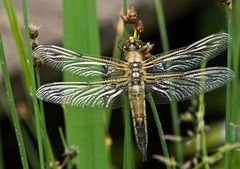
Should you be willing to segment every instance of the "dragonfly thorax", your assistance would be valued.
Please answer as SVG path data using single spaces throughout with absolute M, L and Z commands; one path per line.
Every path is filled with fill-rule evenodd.
M 126 52 L 124 56 L 124 60 L 128 62 L 128 63 L 141 62 L 144 60 L 143 57 L 143 56 L 140 52 L 136 51 L 130 51 Z

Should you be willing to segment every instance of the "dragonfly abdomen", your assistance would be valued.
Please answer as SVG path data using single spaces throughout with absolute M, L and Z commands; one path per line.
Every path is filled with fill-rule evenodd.
M 148 140 L 147 127 L 146 117 L 145 106 L 145 99 L 144 86 L 142 85 L 130 85 L 129 88 L 129 93 L 130 103 L 132 115 L 134 131 L 136 141 L 139 148 L 141 152 L 143 157 L 143 161 L 147 160 L 147 154 L 146 156 Z

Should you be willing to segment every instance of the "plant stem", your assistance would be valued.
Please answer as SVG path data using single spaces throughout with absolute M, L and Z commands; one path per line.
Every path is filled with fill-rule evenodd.
M 160 140 L 162 146 L 163 152 L 164 157 L 170 160 L 170 159 L 167 146 L 165 139 L 164 133 L 163 130 L 158 114 L 154 101 L 151 95 L 149 95 L 148 98 L 153 114 L 154 115 L 155 123 L 157 127 Z M 171 166 L 167 165 L 167 169 L 171 169 Z
M 164 13 L 162 5 L 162 0 L 155 0 L 157 14 L 159 30 L 160 32 L 160 36 L 162 44 L 163 52 L 169 51 L 169 43 L 168 39 L 166 26 L 165 21 Z M 181 133 L 179 125 L 179 119 L 178 110 L 176 102 L 171 102 L 170 104 L 171 112 L 172 124 L 173 130 L 173 134 L 176 136 L 181 136 Z M 176 142 L 175 145 L 176 154 L 177 162 L 180 164 L 182 164 L 184 159 L 183 151 L 183 147 L 181 142 Z
M 196 165 L 193 169 L 201 169 L 206 163 L 211 164 L 217 161 L 217 159 L 220 159 L 223 155 L 227 153 L 236 150 L 234 149 L 239 149 L 240 146 L 239 143 L 234 143 L 236 144 L 227 144 L 222 147 L 215 153 L 211 155 L 205 160 L 202 161 Z
M 0 36 L 0 61 L 2 69 L 2 73 L 6 91 L 8 101 L 9 105 L 10 112 L 16 136 L 19 150 L 22 164 L 23 169 L 29 169 L 28 163 L 25 146 L 23 140 L 23 138 L 20 126 L 17 112 L 12 91 L 10 79 L 6 61 L 5 57 L 4 52 L 1 35 Z
M 232 117 L 231 112 L 232 93 L 232 84 L 230 84 L 228 83 L 226 87 L 226 120 L 225 124 L 226 128 L 226 143 L 231 143 L 231 129 L 230 125 Z M 232 14 L 231 9 L 226 9 L 227 17 L 228 28 L 228 32 L 231 36 L 232 34 Z M 228 47 L 227 55 L 227 65 L 230 69 L 232 66 L 232 43 L 230 43 Z M 225 169 L 228 169 L 230 165 L 230 152 L 226 152 L 225 155 Z
M 51 158 L 51 161 L 50 160 L 50 156 L 48 152 L 50 151 L 54 151 L 52 149 L 52 147 L 50 143 L 50 147 L 47 141 L 48 139 L 49 141 L 49 137 L 48 135 L 46 126 L 45 117 L 44 111 L 43 102 L 42 100 L 38 100 L 38 102 L 41 120 L 41 125 L 43 128 L 42 132 L 42 136 L 44 148 L 44 152 L 46 159 L 47 160 L 45 160 L 47 164 L 51 164 L 49 163 L 52 162 L 54 163 L 55 162 L 55 158 Z M 35 70 L 36 84 L 38 89 L 41 86 L 40 79 L 39 71 L 37 70 Z M 46 165 L 46 168 L 49 169 L 50 166 L 48 165 Z M 51 148 L 51 150 L 47 150 L 50 148 Z
M 204 101 L 204 96 L 202 93 L 199 97 L 199 109 L 197 113 L 198 121 L 198 131 L 200 134 L 200 140 L 201 144 L 200 142 L 202 153 L 202 161 L 205 161 L 208 157 L 207 145 L 206 138 L 205 124 L 204 119 L 205 111 L 204 106 L 205 108 Z M 208 162 L 204 163 L 205 169 L 209 169 L 210 168 L 208 163 L 206 163 Z
M 134 167 L 133 168 L 134 163 L 133 158 L 133 153 L 132 140 L 131 129 L 130 116 L 129 105 L 127 101 L 122 100 L 124 103 L 124 109 L 123 107 L 124 117 L 125 126 L 124 133 L 124 150 L 123 155 L 124 153 L 123 162 L 123 169 L 133 169 Z
M 46 132 L 41 126 L 41 121 L 42 123 L 44 119 L 40 116 L 40 114 L 38 102 L 36 96 L 34 95 L 36 91 L 35 75 L 34 74 L 33 64 L 32 49 L 30 41 L 29 27 L 28 16 L 27 11 L 26 0 L 22 0 L 22 6 L 24 21 L 24 27 L 26 40 L 27 48 L 27 57 L 28 69 L 30 73 L 30 77 L 31 81 L 32 91 L 29 93 L 32 98 L 33 102 L 33 106 L 35 115 L 35 120 L 37 139 L 38 147 L 40 162 L 40 168 L 43 169 L 45 168 L 44 161 L 43 144 L 43 140 L 45 140 L 47 136 Z M 44 133 L 42 136 L 42 132 Z M 47 147 L 46 143 L 45 146 L 46 147 Z M 43 116 L 43 111 L 42 114 Z M 45 127 L 45 122 L 44 125 Z
M 229 33 L 232 37 L 232 42 L 229 46 L 228 55 L 228 67 L 229 67 L 234 71 L 235 75 L 235 80 L 230 84 L 228 84 L 227 88 L 227 92 L 226 123 L 226 142 L 229 143 L 239 142 L 240 140 L 240 135 L 238 131 L 233 127 L 230 126 L 230 123 L 239 124 L 240 122 L 240 117 L 239 112 L 240 108 L 239 99 L 240 95 L 239 84 L 240 86 L 239 79 L 240 79 L 239 74 L 239 67 L 240 61 L 239 57 L 240 53 L 240 26 L 239 22 L 240 18 L 240 2 L 238 1 L 232 1 L 232 9 L 227 9 L 228 23 L 228 29 Z M 240 161 L 238 160 L 240 156 L 238 152 L 231 152 L 225 154 L 225 168 L 232 168 L 240 165 Z
M 30 72 L 28 68 L 27 61 L 26 51 L 25 50 L 24 45 L 19 28 L 19 26 L 17 22 L 17 18 L 16 15 L 12 1 L 13 0 L 3 0 L 5 8 L 8 18 L 10 25 L 14 38 L 18 51 L 21 63 L 22 69 L 24 76 L 24 82 L 27 88 L 29 93 L 32 94 L 32 89 L 30 76 Z

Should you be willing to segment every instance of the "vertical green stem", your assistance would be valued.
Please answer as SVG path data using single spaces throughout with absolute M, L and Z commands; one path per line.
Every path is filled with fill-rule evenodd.
M 230 123 L 239 124 L 240 122 L 240 117 L 239 112 L 240 108 L 239 99 L 240 95 L 239 86 L 240 85 L 239 80 L 240 79 L 239 74 L 239 70 L 240 58 L 239 60 L 240 52 L 240 22 L 239 24 L 240 16 L 240 2 L 237 0 L 233 0 L 232 3 L 232 9 L 227 9 L 228 23 L 228 29 L 229 33 L 232 37 L 232 42 L 229 46 L 228 55 L 228 67 L 229 67 L 234 71 L 235 75 L 235 79 L 232 83 L 227 85 L 226 118 L 226 142 L 229 143 L 239 142 L 240 140 L 240 136 L 239 132 L 235 128 L 230 126 Z M 234 152 L 229 152 L 225 154 L 225 168 L 233 168 L 240 165 L 240 161 L 238 160 L 240 157 L 239 153 L 232 151 Z
M 202 153 L 201 151 L 202 159 L 203 161 L 207 160 L 208 154 L 207 148 L 206 135 L 206 131 L 204 117 L 205 113 L 204 96 L 202 93 L 199 97 L 199 108 L 197 113 L 198 125 L 198 131 L 200 135 L 200 139 L 199 142 L 200 140 L 201 149 Z M 205 163 L 204 164 L 205 169 L 209 169 L 210 167 L 209 168 L 209 163 L 207 162 Z
M 21 130 L 17 113 L 13 95 L 11 85 L 9 74 L 6 61 L 4 54 L 4 52 L 1 35 L 0 36 L 0 62 L 1 64 L 3 77 L 6 90 L 7 96 L 8 101 L 11 114 L 12 121 L 13 123 L 16 136 L 21 159 L 22 165 L 24 169 L 28 169 L 29 168 L 26 154 L 25 147 Z
M 169 44 L 168 39 L 166 26 L 165 21 L 164 13 L 161 0 L 155 0 L 157 16 L 158 20 L 158 26 L 159 26 L 161 42 L 162 42 L 163 52 L 169 51 Z M 175 136 L 181 136 L 181 134 L 179 124 L 178 110 L 176 102 L 171 102 L 170 105 L 171 110 L 171 114 L 172 122 L 173 132 Z M 184 159 L 182 143 L 180 142 L 176 142 L 175 144 L 176 156 L 178 163 L 182 164 Z
M 32 89 L 30 76 L 30 72 L 28 68 L 27 61 L 26 51 L 25 50 L 23 41 L 21 35 L 18 23 L 17 24 L 17 19 L 13 4 L 12 0 L 3 0 L 5 8 L 8 18 L 10 25 L 18 51 L 20 60 L 21 62 L 22 69 L 24 76 L 24 82 L 27 88 L 29 93 L 32 94 Z
M 64 148 L 65 153 L 67 151 L 68 151 L 69 148 L 66 141 L 61 127 L 59 129 L 59 133 L 61 138 L 62 144 Z
M 26 0 L 22 0 L 21 2 L 23 11 L 24 23 L 24 27 L 26 40 L 27 48 L 27 64 L 30 75 L 32 90 L 30 93 L 30 97 L 31 96 L 33 101 L 33 105 L 35 116 L 34 115 L 36 128 L 37 138 L 38 147 L 40 162 L 40 168 L 43 169 L 45 168 L 44 162 L 43 143 L 43 138 L 46 138 L 46 134 L 45 132 L 46 130 L 43 131 L 41 125 L 41 123 L 43 120 L 40 114 L 39 108 L 38 104 L 37 99 L 34 94 L 35 94 L 36 90 L 35 76 L 34 72 L 33 65 L 32 49 L 30 41 L 29 26 L 28 17 L 26 4 Z M 42 132 L 44 132 L 44 135 L 42 135 Z
M 154 103 L 154 101 L 151 95 L 149 97 L 148 95 L 148 100 L 149 100 L 152 111 L 154 116 L 155 122 L 157 127 L 160 140 L 163 151 L 163 154 L 165 158 L 170 159 L 167 146 L 165 139 L 164 133 L 163 130 L 158 114 L 156 107 Z M 167 169 L 171 169 L 171 166 L 167 165 Z
M 156 9 L 158 22 L 159 32 L 160 30 L 160 36 L 162 44 L 163 51 L 165 52 L 169 50 L 169 45 L 167 33 L 166 25 L 163 8 L 162 5 L 162 0 L 155 0 Z
M 233 43 L 234 47 L 233 51 L 234 51 L 233 55 L 234 59 L 234 66 L 233 68 L 235 75 L 236 80 L 235 80 L 233 84 L 234 86 L 234 92 L 233 90 L 234 96 L 234 116 L 235 118 L 234 123 L 236 124 L 240 124 L 240 113 L 239 115 L 240 109 L 239 99 L 240 97 L 240 67 L 240 25 L 240 2 L 239 0 L 235 0 L 234 2 L 235 8 L 234 7 L 235 18 L 235 22 L 234 20 L 235 25 L 234 29 L 235 35 L 234 33 L 235 40 Z M 237 166 L 240 166 L 240 153 L 236 151 L 234 152 L 235 156 L 234 161 L 238 162 L 234 164 Z M 235 142 L 239 143 L 240 141 L 240 132 L 235 129 L 236 138 Z
M 206 128 L 204 119 L 205 113 L 204 95 L 205 94 L 201 94 L 199 97 L 199 101 L 198 110 L 196 114 L 197 118 L 197 136 L 199 133 L 200 137 L 198 141 L 198 136 L 196 141 L 197 141 L 201 142 L 196 144 L 196 145 L 200 145 L 201 154 L 202 158 L 203 161 L 207 161 L 205 162 L 204 163 L 204 167 L 205 169 L 209 169 L 210 168 L 209 163 L 207 158 L 208 158 L 207 142 L 206 139 Z M 205 63 L 203 63 L 200 68 L 202 69 L 206 67 L 207 64 Z M 204 83 L 204 79 L 201 79 L 203 80 L 199 83 Z M 197 152 L 198 154 L 198 150 L 197 148 Z
M 226 128 L 226 143 L 230 143 L 231 141 L 231 129 L 230 125 L 231 119 L 231 103 L 232 97 L 231 84 L 227 84 L 226 89 L 226 120 L 225 124 Z M 227 9 L 227 14 L 228 32 L 231 36 L 232 35 L 232 31 L 231 27 L 232 23 L 232 18 L 231 9 Z M 232 44 L 229 44 L 228 50 L 227 53 L 228 57 L 227 58 L 227 65 L 230 69 L 232 66 Z M 225 169 L 227 169 L 229 168 L 230 160 L 230 153 L 232 152 L 226 152 L 225 155 Z
M 125 124 L 124 135 L 124 149 L 123 156 L 124 154 L 123 161 L 123 169 L 132 169 L 134 168 L 133 153 L 132 139 L 131 130 L 130 115 L 129 106 L 128 102 L 123 100 L 124 104 L 123 113 L 124 111 L 124 120 Z
M 44 149 L 44 153 L 46 160 L 45 159 L 46 163 L 45 161 L 46 164 L 50 164 L 50 163 L 52 160 L 53 164 L 55 162 L 55 158 L 51 158 L 51 160 L 50 162 L 50 156 L 48 152 L 51 151 L 53 151 L 50 143 L 50 147 L 47 141 L 48 139 L 49 141 L 49 137 L 47 131 L 45 119 L 44 109 L 42 100 L 38 100 L 39 110 L 41 119 L 41 123 L 40 123 L 42 127 L 42 137 Z M 36 79 L 36 83 L 38 89 L 41 85 L 40 82 L 40 78 L 39 71 L 37 70 L 35 71 L 36 77 L 35 75 Z M 49 169 L 49 165 L 46 165 L 46 169 Z M 48 149 L 51 148 L 51 150 Z

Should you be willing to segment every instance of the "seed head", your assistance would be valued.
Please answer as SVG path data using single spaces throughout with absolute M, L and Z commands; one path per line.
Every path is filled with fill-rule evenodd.
M 34 40 L 38 37 L 39 33 L 38 31 L 40 27 L 33 24 L 30 24 L 29 27 L 30 38 Z
M 129 9 L 128 9 L 126 17 L 125 15 L 120 15 L 120 16 L 124 23 L 129 24 L 135 24 L 137 21 L 137 12 L 133 6 Z
M 143 21 L 139 20 L 138 20 L 136 24 L 136 30 L 138 34 L 141 34 L 144 30 L 144 25 Z

